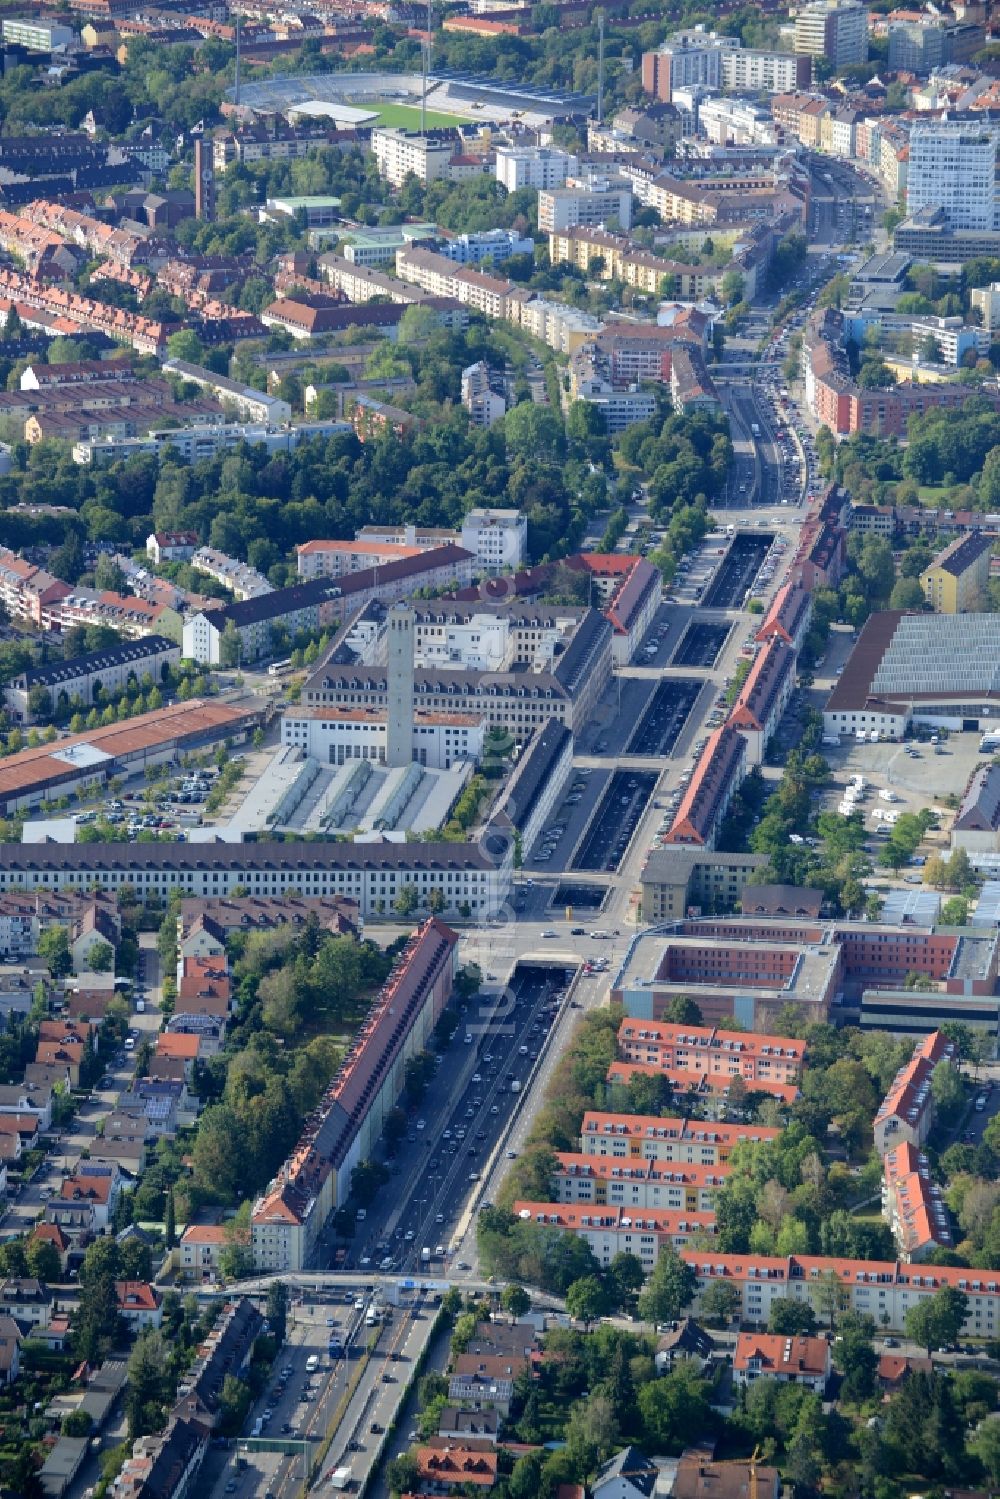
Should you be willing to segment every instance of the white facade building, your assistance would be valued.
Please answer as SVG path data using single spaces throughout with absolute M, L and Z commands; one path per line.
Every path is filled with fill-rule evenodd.
M 461 546 L 475 555 L 477 563 L 489 573 L 494 574 L 510 569 L 515 570 L 527 561 L 527 518 L 522 512 L 511 509 L 475 508 L 468 513 L 462 523 Z
M 342 765 L 353 760 L 366 760 L 383 765 L 387 763 L 387 715 L 384 710 L 360 708 L 296 708 L 283 715 L 281 729 L 282 743 L 297 748 L 323 765 Z M 412 761 L 427 769 L 446 770 L 461 762 L 481 760 L 486 723 L 482 715 L 415 710 L 412 715 Z
M 906 199 L 909 215 L 924 207 L 940 207 L 946 212 L 951 229 L 994 230 L 1000 227 L 1000 203 L 997 191 L 997 142 L 1000 135 L 1000 123 L 988 121 L 976 122 L 945 119 L 926 123 L 915 122 L 910 133 Z
M 808 86 L 811 69 L 808 64 L 803 68 L 802 59 L 793 54 L 745 48 L 737 48 L 721 52 L 721 75 L 723 87 L 727 89 L 775 93 L 793 92 L 800 87 Z
M 67 26 L 39 19 L 4 18 L 2 24 L 2 34 L 4 42 L 22 45 L 28 49 L 47 52 L 72 45 L 77 39 L 75 33 Z
M 547 233 L 561 233 L 572 228 L 605 226 L 615 220 L 624 231 L 631 227 L 632 215 L 632 184 L 624 179 L 590 178 L 583 181 L 571 181 L 565 187 L 540 192 L 538 202 L 538 229 Z
M 549 190 L 564 187 L 568 177 L 576 174 L 579 169 L 578 157 L 553 147 L 499 147 L 496 153 L 496 179 L 510 192 L 523 188 Z
M 371 136 L 371 148 L 375 156 L 380 176 L 394 186 L 401 187 L 408 174 L 412 174 L 424 185 L 449 175 L 449 163 L 456 150 L 456 138 L 449 132 L 445 137 L 429 133 L 425 135 L 392 128 L 375 128 Z

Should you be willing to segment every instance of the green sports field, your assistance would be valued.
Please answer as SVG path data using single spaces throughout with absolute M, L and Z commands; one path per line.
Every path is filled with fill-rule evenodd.
M 412 130 L 419 130 L 421 126 L 421 110 L 417 107 L 392 103 L 383 105 L 363 105 L 359 106 L 377 111 L 378 123 L 387 127 L 394 127 Z M 428 110 L 426 114 L 426 128 L 436 128 L 457 127 L 465 122 L 460 117 Z

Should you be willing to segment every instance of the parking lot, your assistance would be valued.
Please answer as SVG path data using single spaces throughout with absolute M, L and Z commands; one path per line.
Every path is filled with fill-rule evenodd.
M 740 608 L 764 562 L 774 538 L 772 533 L 753 534 L 742 532 L 735 536 L 702 601 L 705 607 L 724 608 Z
M 644 713 L 629 739 L 626 747 L 627 753 L 639 756 L 670 756 L 704 684 L 700 679 L 663 679 L 655 689 Z
M 618 771 L 612 777 L 584 840 L 572 862 L 573 869 L 613 871 L 617 869 L 653 792 L 658 778 L 655 773 Z
M 710 669 L 714 667 L 724 647 L 731 628 L 730 624 L 692 621 L 688 626 L 669 664 L 676 667 L 704 667 Z

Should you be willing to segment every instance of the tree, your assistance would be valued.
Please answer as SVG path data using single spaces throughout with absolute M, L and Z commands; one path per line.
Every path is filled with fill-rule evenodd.
M 606 1281 L 609 1293 L 618 1307 L 627 1307 L 632 1305 L 645 1280 L 645 1274 L 641 1263 L 637 1256 L 628 1251 L 619 1251 L 612 1258 L 606 1272 Z
M 399 915 L 406 917 L 412 916 L 419 906 L 419 893 L 416 886 L 408 883 L 401 886 L 393 903 L 394 908 Z
M 194 331 L 190 329 L 183 329 L 167 337 L 167 350 L 170 358 L 180 360 L 191 364 L 200 365 L 204 358 L 204 346 Z
M 60 1256 L 55 1246 L 50 1240 L 41 1238 L 31 1238 L 27 1246 L 27 1267 L 30 1275 L 45 1283 L 59 1282 L 62 1271 Z
M 993 1488 L 1000 1484 L 1000 1417 L 991 1415 L 980 1422 L 977 1429 L 967 1440 L 968 1451 L 981 1463 Z
M 270 1332 L 279 1348 L 284 1344 L 286 1338 L 287 1318 L 289 1299 L 287 1286 L 281 1281 L 274 1281 L 269 1284 L 266 1302 L 265 1312 Z
M 90 971 L 96 973 L 104 973 L 113 971 L 115 960 L 114 948 L 106 941 L 100 940 L 92 943 L 87 956 L 87 965 Z
M 697 1003 L 687 995 L 675 995 L 669 1001 L 664 1012 L 664 1020 L 673 1024 L 700 1026 L 704 1024 L 703 1014 Z
M 834 1347 L 836 1365 L 844 1376 L 842 1390 L 844 1398 L 860 1403 L 872 1397 L 875 1393 L 878 1357 L 874 1347 L 875 1324 L 871 1316 L 848 1311 L 840 1322 L 840 1336 Z
M 690 1441 L 692 1434 L 703 1431 L 710 1416 L 708 1397 L 709 1388 L 692 1363 L 684 1362 L 666 1376 L 643 1385 L 639 1392 L 638 1403 L 644 1426 L 654 1450 L 665 1452 L 679 1451 Z
M 167 1249 L 172 1249 L 176 1243 L 175 1208 L 173 1190 L 171 1186 L 167 1191 L 164 1224 L 164 1236 Z
M 130 1439 L 161 1429 L 166 1416 L 166 1402 L 169 1397 L 171 1387 L 168 1381 L 168 1351 L 162 1334 L 159 1330 L 147 1328 L 139 1335 L 128 1361 L 128 1379 L 125 1398 L 125 1405 L 128 1418 Z
M 69 1412 L 62 1422 L 60 1430 L 63 1436 L 82 1438 L 90 1436 L 92 1425 L 91 1417 L 82 1408 Z
M 70 952 L 67 928 L 54 924 L 41 933 L 37 943 L 38 955 L 46 964 L 53 978 L 64 978 L 72 972 L 72 957 Z
M 931 1089 L 936 1110 L 943 1120 L 953 1119 L 965 1103 L 965 1092 L 959 1072 L 948 1060 L 941 1060 L 935 1067 L 931 1077 Z
M 390 1492 L 394 1495 L 415 1492 L 419 1483 L 420 1475 L 416 1458 L 410 1452 L 405 1452 L 390 1461 L 386 1470 L 386 1477 Z
M 524 1287 L 516 1283 L 512 1283 L 505 1287 L 501 1297 L 501 1306 L 511 1317 L 514 1322 L 527 1314 L 531 1306 L 531 1299 Z
M 682 1260 L 674 1248 L 668 1244 L 662 1250 L 639 1300 L 639 1313 L 643 1320 L 657 1324 L 676 1321 L 693 1300 L 697 1290 L 697 1279 L 693 1268 Z
M 815 1312 L 809 1304 L 789 1298 L 776 1298 L 771 1302 L 768 1325 L 769 1332 L 785 1336 L 812 1335 L 816 1333 L 817 1323 Z
M 921 610 L 926 603 L 924 591 L 917 578 L 901 577 L 894 585 L 890 594 L 889 607 L 895 610 Z
M 943 1286 L 932 1297 L 924 1299 L 907 1311 L 904 1325 L 907 1338 L 926 1349 L 929 1355 L 938 1349 L 954 1343 L 960 1334 L 968 1313 L 968 1299 L 965 1294 L 950 1286 Z
M 237 668 L 241 664 L 242 654 L 242 639 L 233 621 L 227 620 L 220 637 L 219 649 L 220 653 L 220 664 L 226 668 Z
M 566 1291 L 566 1305 L 568 1313 L 574 1320 L 582 1321 L 588 1329 L 591 1323 L 599 1320 L 609 1310 L 607 1294 L 598 1276 L 587 1276 L 573 1282 Z
M 715 1280 L 708 1285 L 702 1295 L 699 1308 L 701 1316 L 712 1325 L 721 1328 L 728 1327 L 741 1308 L 741 1296 L 736 1286 L 726 1280 Z
M 963 926 L 967 924 L 969 912 L 969 903 L 963 896 L 954 896 L 943 903 L 941 910 L 941 924 L 948 926 Z
M 835 1328 L 839 1314 L 845 1309 L 848 1303 L 848 1290 L 834 1271 L 829 1271 L 819 1276 L 809 1287 L 817 1315 L 821 1318 L 826 1318 L 831 1329 Z

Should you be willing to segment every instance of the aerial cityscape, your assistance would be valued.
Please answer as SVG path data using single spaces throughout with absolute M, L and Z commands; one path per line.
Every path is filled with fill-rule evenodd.
M 1000 24 L 986 0 L 789 0 L 699 6 L 691 0 L 162 0 L 3 0 L 0 40 L 0 1499 L 1000 1499 Z

